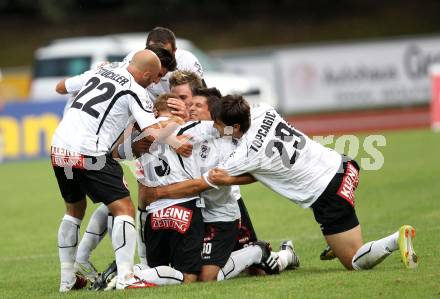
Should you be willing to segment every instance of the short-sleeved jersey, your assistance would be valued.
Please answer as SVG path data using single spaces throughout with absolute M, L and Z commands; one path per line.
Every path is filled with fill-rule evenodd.
M 233 151 L 235 147 L 229 138 L 219 138 L 217 130 L 213 126 L 213 121 L 198 121 L 187 123 L 176 131 L 177 135 L 186 134 L 193 136 L 193 151 L 191 156 L 186 158 L 178 155 L 167 145 L 157 145 L 152 149 L 150 149 L 150 154 L 143 155 L 139 160 L 142 167 L 141 173 L 138 177 L 138 180 L 145 185 L 154 187 L 167 185 L 190 179 L 197 178 L 205 171 L 214 167 L 228 154 Z M 204 222 L 233 221 L 240 218 L 240 213 L 236 198 L 230 186 L 225 186 L 218 189 L 214 189 L 203 192 L 200 196 L 204 204 L 202 211 Z M 188 201 L 198 197 L 190 197 L 181 199 L 161 199 L 151 204 L 147 209 L 148 212 L 153 212 L 181 202 Z
M 217 138 L 218 133 L 212 125 L 204 122 L 193 122 L 183 126 L 176 130 L 175 134 L 181 135 L 182 133 L 194 136 L 193 141 L 193 152 L 191 156 L 187 157 L 183 157 L 178 154 L 168 145 L 158 143 L 154 143 L 150 148 L 148 153 L 141 156 L 138 160 L 139 170 L 138 168 L 137 178 L 140 183 L 150 187 L 165 186 L 171 184 L 176 183 L 195 178 L 200 177 L 201 173 L 198 163 L 198 157 L 197 153 L 199 150 L 201 142 Z M 173 205 L 195 199 L 200 198 L 200 196 L 192 196 L 187 198 L 177 199 L 162 199 L 154 202 L 147 207 L 147 212 L 152 213 Z M 203 202 L 199 202 L 198 206 L 203 206 Z M 162 117 L 157 120 L 162 120 Z
M 304 208 L 309 207 L 323 192 L 340 167 L 341 161 L 341 155 L 335 151 L 325 147 L 311 139 L 286 122 L 270 105 L 260 104 L 251 108 L 251 126 L 247 133 L 242 137 L 239 146 L 220 166 L 233 176 L 249 173 L 272 190 L 288 198 Z
M 89 71 L 81 75 L 67 79 L 65 85 L 68 93 L 78 93 L 58 126 L 52 140 L 52 146 L 65 149 L 81 154 L 93 156 L 99 156 L 110 152 L 118 138 L 125 128 L 129 119 L 132 115 L 142 129 L 157 123 L 157 121 L 152 112 L 152 103 L 148 98 L 143 87 L 137 84 L 126 68 L 110 68 L 102 67 L 93 71 Z
M 181 49 L 177 49 L 175 53 L 175 57 L 177 64 L 176 69 L 182 71 L 190 71 L 195 73 L 203 79 L 203 69 L 198 59 L 191 52 Z M 169 78 L 171 77 L 172 72 L 168 72 L 166 75 L 161 78 L 158 84 L 154 84 L 154 83 L 147 87 L 147 91 L 150 98 L 154 100 L 157 96 L 161 94 L 170 92 Z M 124 58 L 123 63 L 124 65 L 128 65 L 136 51 L 130 53 Z
M 201 193 L 205 203 L 205 207 L 202 211 L 203 218 L 205 223 L 216 222 L 227 222 L 234 221 L 240 218 L 240 210 L 237 201 L 237 190 L 239 194 L 239 186 L 222 186 L 218 189 L 209 189 Z M 202 145 L 202 149 L 199 153 L 199 157 L 201 161 L 201 172 L 204 173 L 210 169 L 217 167 L 221 161 L 227 157 L 235 149 L 235 145 L 232 139 L 227 137 L 218 138 L 210 142 L 206 142 Z

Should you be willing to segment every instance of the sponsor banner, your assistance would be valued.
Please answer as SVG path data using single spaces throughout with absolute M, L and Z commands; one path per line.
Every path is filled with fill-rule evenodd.
M 22 103 L 8 103 L 0 111 L 0 161 L 6 161 L 47 157 L 50 155 L 50 148 L 52 137 L 62 117 L 65 101 L 56 101 L 58 102 Z
M 430 85 L 429 66 L 435 63 L 440 63 L 440 37 L 420 38 L 397 39 L 381 41 L 358 42 L 327 45 L 323 44 L 302 47 L 262 49 L 259 57 L 258 51 L 241 52 L 235 55 L 223 53 L 222 57 L 226 62 L 227 68 L 246 73 L 259 74 L 269 80 L 277 90 L 280 101 L 278 106 L 283 113 L 291 113 L 330 110 L 336 110 L 428 104 L 431 97 Z M 266 60 L 260 57 L 265 56 Z
M 189 229 L 192 217 L 193 211 L 189 209 L 176 205 L 157 211 L 151 214 L 150 222 L 152 230 L 175 230 L 183 234 Z

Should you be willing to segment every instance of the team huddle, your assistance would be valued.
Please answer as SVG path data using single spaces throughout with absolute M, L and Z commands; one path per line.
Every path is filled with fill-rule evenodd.
M 93 290 L 129 289 L 204 281 L 219 281 L 232 278 L 245 271 L 253 275 L 272 274 L 299 267 L 299 259 L 290 240 L 282 241 L 278 252 L 273 251 L 269 243 L 258 239 L 238 186 L 258 181 L 304 208 L 311 208 L 328 245 L 325 256 L 336 257 L 349 270 L 370 269 L 399 248 L 404 265 L 409 268 L 417 267 L 417 257 L 411 245 L 416 231 L 406 224 L 390 236 L 364 244 L 355 210 L 355 191 L 359 182 L 359 167 L 355 161 L 317 143 L 285 121 L 272 106 L 264 104 L 250 105 L 240 95 L 222 95 L 215 87 L 207 88 L 203 78 L 203 69 L 195 56 L 186 50 L 176 49 L 174 33 L 168 29 L 157 26 L 148 34 L 146 48 L 129 54 L 120 63 L 105 63 L 83 74 L 60 81 L 55 88 L 59 94 L 71 94 L 62 120 L 53 136 L 51 152 L 52 165 L 67 209 L 57 232 L 61 272 L 60 293 L 85 287 L 89 281 Z M 91 254 L 107 232 L 115 253 L 115 261 L 100 274 L 90 262 Z M 138 185 L 138 204 L 136 212 L 118 160 L 135 159 Z M 79 230 L 86 209 L 86 196 L 100 205 L 93 214 L 81 240 Z M 134 264 L 136 245 L 140 263 Z

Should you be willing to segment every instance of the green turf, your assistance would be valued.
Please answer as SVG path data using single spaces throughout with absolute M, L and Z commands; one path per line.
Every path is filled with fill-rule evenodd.
M 372 271 L 348 272 L 336 261 L 321 262 L 318 257 L 325 243 L 310 210 L 304 210 L 257 184 L 243 188 L 243 195 L 260 238 L 271 241 L 275 245 L 285 238 L 293 239 L 301 261 L 301 269 L 269 277 L 243 277 L 220 283 L 208 283 L 109 293 L 93 293 L 85 290 L 64 294 L 62 298 L 142 298 L 148 296 L 159 298 L 215 298 L 219 297 L 250 298 L 290 297 L 297 298 L 439 298 L 440 294 L 440 227 L 440 206 L 438 197 L 440 193 L 440 165 L 439 161 L 440 135 L 422 130 L 386 133 L 387 146 L 382 149 L 385 159 L 384 167 L 378 171 L 363 171 L 357 195 L 357 209 L 365 240 L 377 239 L 398 229 L 400 225 L 408 223 L 417 228 L 415 247 L 420 259 L 419 268 L 413 271 L 404 269 L 397 251 Z M 58 292 L 59 272 L 56 239 L 59 222 L 63 214 L 63 203 L 60 198 L 55 179 L 48 161 L 0 164 L 1 215 L 0 264 L 0 298 L 52 298 L 61 297 Z M 103 269 L 113 258 L 110 242 L 106 240 L 94 253 L 93 260 L 99 269 Z M 135 186 L 134 179 L 127 174 L 131 187 Z M 85 223 L 94 207 L 91 203 Z M 368 155 L 361 153 L 358 159 Z

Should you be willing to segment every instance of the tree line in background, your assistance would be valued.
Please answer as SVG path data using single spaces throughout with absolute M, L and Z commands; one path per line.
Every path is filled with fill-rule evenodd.
M 115 12 L 138 18 L 148 18 L 152 23 L 161 20 L 174 20 L 196 18 L 202 20 L 216 18 L 220 21 L 240 18 L 276 16 L 281 17 L 295 17 L 309 19 L 334 18 L 347 16 L 366 15 L 374 16 L 385 10 L 405 11 L 410 10 L 418 14 L 434 14 L 439 11 L 440 5 L 439 1 L 430 0 L 420 1 L 399 1 L 395 0 L 385 1 L 341 0 L 330 1 L 326 0 L 301 0 L 297 1 L 287 0 L 223 0 L 219 1 L 205 0 L 160 0 L 151 1 L 103 0 L 0 0 L 0 14 L 20 14 L 32 16 L 45 21 L 57 23 L 76 19 L 82 16 L 99 12 Z
M 0 67 L 30 65 L 36 49 L 56 38 L 99 35 L 130 32 L 145 32 L 156 26 L 170 27 L 177 35 L 195 41 L 197 45 L 206 50 L 278 45 L 371 38 L 385 38 L 391 36 L 440 33 L 440 22 L 438 16 L 440 9 L 440 1 L 428 0 L 423 1 L 395 0 L 383 1 L 345 0 L 184 0 L 46 0 L 0 0 L 0 40 L 7 42 L 5 47 L 0 47 Z

